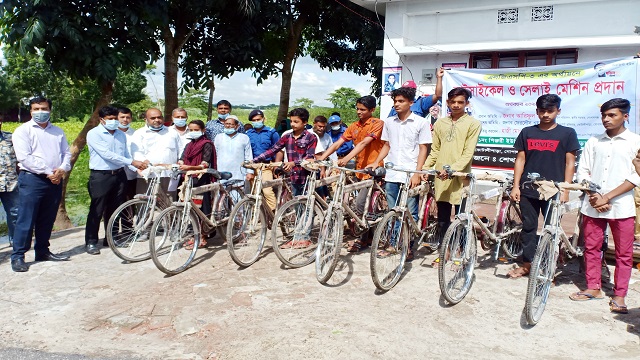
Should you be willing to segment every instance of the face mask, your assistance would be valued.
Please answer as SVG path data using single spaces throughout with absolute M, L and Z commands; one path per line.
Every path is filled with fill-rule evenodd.
M 119 128 L 126 129 L 128 129 L 130 126 L 130 124 L 125 124 L 127 125 L 121 124 L 119 124 Z
M 335 125 L 337 126 L 333 126 L 332 125 L 331 130 L 335 131 L 339 131 L 341 127 L 340 125 Z
M 148 124 L 149 129 L 153 131 L 159 131 L 163 129 L 164 127 L 164 125 L 159 125 L 161 126 L 156 127 L 149 125 Z
M 196 140 L 200 138 L 203 134 L 202 132 L 197 131 L 193 131 L 186 134 L 186 138 L 192 140 Z
M 229 135 L 234 134 L 237 130 L 233 128 L 224 128 L 223 130 L 225 134 Z
M 261 121 L 253 121 L 251 122 L 253 127 L 257 129 L 259 129 L 263 127 L 264 127 L 264 123 Z
M 49 121 L 50 119 L 50 112 L 48 111 L 33 111 L 32 114 L 32 119 L 37 123 L 45 123 Z
M 186 126 L 187 122 L 187 119 L 177 118 L 173 118 L 173 122 L 175 126 L 179 127 L 183 127 Z
M 218 118 L 222 120 L 224 120 L 229 116 L 228 112 L 227 114 L 218 114 Z
M 106 118 L 105 123 L 103 126 L 108 130 L 112 131 L 117 129 L 120 125 L 119 121 L 116 119 L 107 119 Z

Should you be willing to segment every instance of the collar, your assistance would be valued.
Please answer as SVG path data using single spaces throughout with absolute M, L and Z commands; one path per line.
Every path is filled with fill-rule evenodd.
M 32 126 L 40 128 L 44 130 L 50 128 L 52 126 L 51 121 L 49 121 L 47 122 L 47 126 L 44 128 L 43 128 L 36 122 L 32 119 L 27 122 L 31 124 L 31 126 Z
M 409 121 L 415 121 L 417 116 L 415 113 L 411 112 L 410 113 L 406 120 L 403 121 L 399 119 L 399 117 L 397 113 L 393 118 L 394 121 L 402 122 Z
M 364 127 L 373 122 L 375 118 L 373 117 L 369 117 L 364 123 L 363 125 L 360 121 L 359 119 L 355 124 L 360 127 Z
M 632 140 L 633 133 L 627 128 L 625 128 L 625 131 L 613 137 L 609 137 L 605 130 L 599 137 L 601 139 L 614 139 L 619 138 L 625 140 Z

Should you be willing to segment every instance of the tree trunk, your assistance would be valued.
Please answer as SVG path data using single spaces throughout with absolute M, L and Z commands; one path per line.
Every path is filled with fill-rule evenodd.
M 71 157 L 71 169 L 66 175 L 63 182 L 62 192 L 62 196 L 55 222 L 53 227 L 59 230 L 70 228 L 73 226 L 66 210 L 66 196 L 68 181 L 74 166 L 81 152 L 84 148 L 86 144 L 86 138 L 88 131 L 94 128 L 99 122 L 98 110 L 102 107 L 110 103 L 112 99 L 114 81 L 109 81 L 101 85 L 101 95 L 95 105 L 94 111 L 92 115 L 78 135 L 70 147 Z
M 280 97 L 279 107 L 276 124 L 287 117 L 290 99 L 291 83 L 294 66 L 301 35 L 306 23 L 305 19 L 299 18 L 293 22 L 287 40 L 287 47 L 281 72 L 282 78 Z
M 178 64 L 180 49 L 176 47 L 176 40 L 172 35 L 168 25 L 164 33 L 165 52 L 164 57 L 165 62 L 164 81 L 164 99 L 165 97 L 164 114 L 165 117 L 169 116 L 174 109 L 178 107 Z
M 212 119 L 213 109 L 213 97 L 215 89 L 215 86 L 213 74 L 211 74 L 209 79 L 208 80 L 209 93 L 208 104 L 207 117 L 207 121 L 209 121 Z

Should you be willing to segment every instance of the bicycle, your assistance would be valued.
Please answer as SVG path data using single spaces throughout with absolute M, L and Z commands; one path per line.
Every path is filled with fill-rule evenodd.
M 193 188 L 193 175 L 211 174 L 216 180 L 228 180 L 233 174 L 224 172 L 221 173 L 214 169 L 187 171 L 181 191 L 181 201 L 173 202 L 172 206 L 163 210 L 153 224 L 150 235 L 149 248 L 153 262 L 159 270 L 169 275 L 175 275 L 187 269 L 193 261 L 200 243 L 201 235 L 213 232 L 216 228 L 226 225 L 229 215 L 230 206 L 233 202 L 234 195 L 229 192 L 237 191 L 237 184 L 232 182 L 225 184 L 217 182 Z M 212 212 L 208 216 L 194 203 L 194 195 L 212 192 Z
M 282 205 L 275 214 L 272 230 L 272 244 L 275 254 L 284 265 L 292 268 L 296 268 L 308 265 L 314 261 L 318 235 L 324 218 L 324 212 L 328 207 L 327 202 L 314 190 L 318 187 L 331 184 L 337 180 L 339 176 L 331 176 L 320 180 L 316 175 L 320 168 L 331 164 L 326 161 L 311 161 L 305 160 L 300 163 L 305 169 L 311 172 L 307 177 L 305 184 L 305 190 L 303 195 L 299 195 Z
M 230 220 L 227 224 L 226 230 L 227 248 L 233 261 L 239 266 L 247 267 L 256 262 L 264 246 L 268 229 L 272 228 L 274 213 L 266 203 L 262 190 L 269 187 L 277 189 L 276 194 L 276 210 L 281 205 L 292 198 L 290 185 L 284 177 L 277 178 L 269 181 L 262 181 L 263 170 L 269 168 L 278 168 L 282 166 L 282 162 L 270 163 L 258 163 L 244 162 L 243 167 L 257 171 L 250 195 L 246 194 L 231 210 Z
M 528 325 L 534 325 L 538 323 L 545 309 L 551 284 L 556 274 L 556 270 L 561 244 L 568 251 L 577 256 L 581 256 L 583 249 L 577 246 L 579 236 L 572 236 L 571 242 L 563 230 L 560 222 L 566 208 L 560 201 L 560 195 L 565 190 L 578 190 L 589 193 L 597 192 L 601 187 L 590 182 L 584 182 L 579 184 L 541 180 L 539 173 L 532 173 L 528 175 L 528 179 L 539 187 L 539 192 L 547 199 L 552 199 L 545 215 L 545 225 L 540 236 L 538 245 L 530 268 L 525 305 L 525 314 Z
M 393 163 L 387 162 L 384 168 L 405 173 L 406 177 L 400 188 L 399 195 L 394 206 L 384 216 L 375 229 L 370 256 L 370 269 L 373 282 L 379 290 L 388 291 L 398 282 L 403 271 L 405 262 L 409 249 L 409 238 L 414 235 L 419 236 L 419 243 L 429 236 L 433 236 L 436 225 L 436 220 L 430 217 L 430 207 L 435 206 L 430 184 L 424 181 L 418 186 L 410 188 L 411 174 L 419 174 L 435 176 L 439 173 L 434 170 L 413 170 L 398 168 Z M 407 206 L 409 197 L 420 196 L 418 207 L 419 218 L 416 222 Z
M 132 199 L 125 202 L 117 208 L 109 219 L 106 229 L 106 238 L 109 246 L 116 256 L 127 262 L 137 262 L 147 260 L 151 257 L 148 244 L 140 244 L 147 241 L 154 221 L 157 215 L 172 204 L 172 200 L 165 190 L 160 187 L 161 174 L 173 167 L 161 165 L 159 166 L 150 166 L 142 173 L 149 184 L 145 194 L 138 194 Z
M 354 222 L 356 226 L 364 231 L 372 227 L 382 219 L 381 213 L 387 209 L 384 192 L 376 179 L 384 176 L 384 170 L 375 172 L 368 170 L 356 170 L 344 167 L 338 167 L 329 162 L 328 167 L 340 171 L 332 200 L 327 206 L 324 219 L 321 224 L 315 256 L 316 278 L 321 284 L 325 284 L 331 277 L 336 267 L 342 246 L 344 226 L 344 213 L 348 215 L 349 219 Z M 344 202 L 345 194 L 350 194 L 358 191 L 367 191 L 367 195 L 363 209 L 368 209 L 359 214 Z M 373 178 L 349 184 L 346 184 L 346 172 L 372 174 Z
M 515 258 L 520 255 L 522 248 L 520 237 L 522 226 L 522 218 L 520 210 L 516 203 L 509 198 L 510 191 L 513 185 L 512 178 L 506 178 L 499 175 L 486 173 L 480 174 L 452 172 L 449 166 L 443 167 L 450 177 L 454 176 L 463 177 L 468 184 L 463 191 L 463 199 L 461 209 L 443 236 L 442 244 L 438 259 L 438 274 L 441 293 L 448 303 L 454 305 L 460 302 L 469 292 L 473 283 L 475 266 L 477 261 L 477 251 L 476 238 L 481 234 L 481 246 L 486 250 L 494 249 L 493 254 L 494 260 L 498 260 L 500 249 L 504 251 L 507 257 Z M 488 225 L 479 217 L 474 208 L 476 201 L 483 201 L 497 196 L 496 209 L 493 225 Z M 496 182 L 501 185 L 478 195 L 474 194 L 477 180 L 483 180 Z

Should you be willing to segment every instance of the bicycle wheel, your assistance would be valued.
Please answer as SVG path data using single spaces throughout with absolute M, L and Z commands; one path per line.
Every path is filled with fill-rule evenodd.
M 181 207 L 171 206 L 160 213 L 152 228 L 149 245 L 152 260 L 158 269 L 169 275 L 175 275 L 185 270 L 191 263 L 195 257 L 200 241 L 199 222 L 192 212 L 189 214 L 185 214 L 185 207 Z
M 529 277 L 525 305 L 525 313 L 528 325 L 535 325 L 540 319 L 544 311 L 548 297 L 551 284 L 555 274 L 557 255 L 554 246 L 553 234 L 546 230 L 542 235 L 532 262 Z
M 437 208 L 435 198 L 432 194 L 428 194 L 425 206 L 424 211 L 422 222 L 420 225 L 422 235 L 421 240 L 421 244 L 429 249 L 431 253 L 437 250 L 438 246 L 437 229 Z
M 498 232 L 501 233 L 506 233 L 515 230 L 515 231 L 502 240 L 502 249 L 507 257 L 514 259 L 522 255 L 523 248 L 521 239 L 522 219 L 520 213 L 520 211 L 515 203 L 509 200 L 504 200 L 501 210 L 500 222 Z
M 473 282 L 474 270 L 477 258 L 477 249 L 474 229 L 471 229 L 470 233 L 467 229 L 467 220 L 456 219 L 450 226 L 445 233 L 439 255 L 438 272 L 441 293 L 448 302 L 453 305 L 459 303 L 469 292 Z
M 264 213 L 258 208 L 255 200 L 250 198 L 244 198 L 237 203 L 233 208 L 229 217 L 226 230 L 227 248 L 231 257 L 236 264 L 242 267 L 247 267 L 256 262 L 262 250 L 266 238 L 267 226 Z
M 279 208 L 274 217 L 272 228 L 272 246 L 275 253 L 279 260 L 285 265 L 292 268 L 296 268 L 308 265 L 314 261 L 316 253 L 317 241 L 322 223 L 324 218 L 324 212 L 321 206 L 316 202 L 312 211 L 308 211 L 306 205 L 308 197 L 304 196 L 290 200 Z
M 377 288 L 384 291 L 390 290 L 398 281 L 403 271 L 406 258 L 409 241 L 409 230 L 402 218 L 400 212 L 392 211 L 385 215 L 375 230 L 371 248 L 370 259 L 370 268 L 372 280 Z
M 128 262 L 136 262 L 146 260 L 150 258 L 148 239 L 154 220 L 162 210 L 156 205 L 154 209 L 149 209 L 149 201 L 142 199 L 133 199 L 124 203 L 116 209 L 108 222 L 106 232 L 106 238 L 109 246 L 116 256 Z
M 317 280 L 322 284 L 326 284 L 333 274 L 337 264 L 342 246 L 344 226 L 344 217 L 342 209 L 336 209 L 328 211 L 327 216 L 322 224 L 319 234 L 315 260 L 316 276 Z
M 215 210 L 214 214 L 215 218 L 218 223 L 218 232 L 223 236 L 227 229 L 227 223 L 229 219 L 231 211 L 236 204 L 244 197 L 242 190 L 236 186 L 231 186 L 222 191 L 221 191 L 219 196 L 218 203 L 213 207 Z M 223 221 L 226 217 L 227 221 Z

